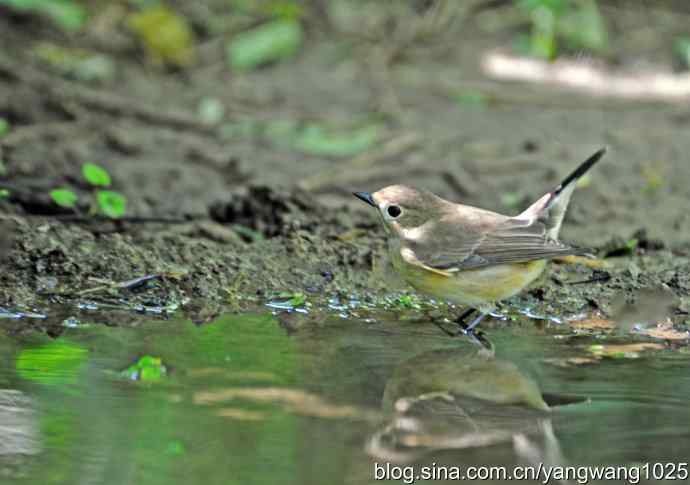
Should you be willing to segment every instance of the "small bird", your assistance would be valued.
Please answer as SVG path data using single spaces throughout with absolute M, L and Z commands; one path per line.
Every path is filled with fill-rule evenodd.
M 457 304 L 470 307 L 455 322 L 461 327 L 459 332 L 452 333 L 444 330 L 451 335 L 467 334 L 477 338 L 474 330 L 484 317 L 495 309 L 496 303 L 516 295 L 538 278 L 545 269 L 547 260 L 556 257 L 588 254 L 584 250 L 575 248 L 558 240 L 561 225 L 576 182 L 606 153 L 603 147 L 581 164 L 553 190 L 544 195 L 519 215 L 512 217 L 470 206 L 454 203 L 441 198 L 430 192 L 401 185 L 392 185 L 373 193 L 353 192 L 355 196 L 377 209 L 387 234 L 389 251 L 393 266 L 406 282 L 420 292 Z M 467 325 L 463 322 L 476 310 L 479 315 Z

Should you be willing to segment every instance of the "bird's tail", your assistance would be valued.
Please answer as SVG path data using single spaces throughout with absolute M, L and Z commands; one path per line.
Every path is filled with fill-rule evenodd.
M 547 232 L 547 237 L 555 240 L 558 236 L 559 231 L 573 191 L 578 180 L 595 164 L 601 159 L 606 152 L 606 148 L 602 148 L 595 153 L 582 163 L 569 175 L 552 191 L 546 194 L 517 217 L 533 220 L 537 219 L 546 225 Z

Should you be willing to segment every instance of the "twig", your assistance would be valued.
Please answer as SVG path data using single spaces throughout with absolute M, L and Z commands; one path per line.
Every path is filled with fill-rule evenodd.
M 152 274 L 120 282 L 113 282 L 99 286 L 75 292 L 70 294 L 72 296 L 83 296 L 89 294 L 96 293 L 113 289 L 121 289 L 132 290 L 137 288 L 154 279 L 159 279 L 164 275 L 160 274 Z M 63 294 L 60 296 L 68 296 Z

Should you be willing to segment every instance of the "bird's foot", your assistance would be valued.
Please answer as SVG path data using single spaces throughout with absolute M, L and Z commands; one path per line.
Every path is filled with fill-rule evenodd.
M 464 335 L 468 336 L 472 342 L 476 344 L 489 351 L 493 351 L 493 345 L 488 339 L 482 331 L 478 330 L 471 329 L 467 329 L 462 331 Z
M 485 317 L 486 313 L 481 312 L 469 325 L 456 321 L 461 328 L 456 334 L 456 336 L 463 335 L 467 336 L 475 343 L 490 351 L 493 349 L 493 345 L 486 337 L 484 333 L 476 328 Z M 464 316 L 472 313 L 465 312 Z

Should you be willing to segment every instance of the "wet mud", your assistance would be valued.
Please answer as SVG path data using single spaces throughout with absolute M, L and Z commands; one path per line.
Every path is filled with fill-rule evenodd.
M 16 333 L 36 330 L 58 333 L 68 318 L 89 318 L 90 308 L 109 310 L 101 320 L 117 325 L 136 323 L 138 313 L 163 316 L 180 311 L 203 323 L 223 311 L 242 312 L 300 295 L 312 313 L 333 312 L 333 300 L 357 299 L 390 311 L 390 296 L 410 292 L 386 270 L 383 233 L 374 214 L 350 195 L 353 190 L 372 190 L 398 182 L 425 188 L 449 199 L 514 215 L 553 186 L 579 162 L 605 144 L 610 153 L 575 192 L 563 229 L 563 239 L 593 250 L 599 261 L 552 264 L 548 274 L 506 308 L 529 308 L 534 315 L 559 316 L 598 313 L 607 317 L 620 297 L 631 303 L 642 288 L 674 294 L 672 322 L 684 326 L 690 291 L 690 171 L 686 161 L 690 140 L 684 134 L 690 117 L 676 105 L 584 99 L 549 87 L 536 103 L 530 87 L 517 84 L 500 85 L 482 80 L 479 70 L 480 54 L 496 38 L 465 24 L 453 33 L 466 41 L 441 48 L 413 49 L 389 66 L 385 85 L 360 58 L 377 50 L 374 44 L 353 45 L 315 30 L 313 44 L 295 60 L 237 76 L 211 67 L 187 73 L 146 68 L 143 61 L 116 51 L 117 77 L 80 91 L 80 84 L 49 72 L 32 58 L 30 46 L 40 40 L 88 44 L 94 39 L 65 39 L 40 21 L 2 16 L 0 20 L 0 114 L 13 128 L 0 142 L 0 186 L 11 193 L 0 200 L 0 316 Z M 308 154 L 274 141 L 271 122 L 287 120 L 298 126 L 315 120 L 337 126 L 374 121 L 379 128 L 376 144 L 357 156 Z M 56 207 L 46 195 L 53 188 L 66 186 L 88 201 L 89 189 L 79 177 L 82 162 L 101 163 L 113 176 L 113 187 L 127 196 L 128 216 L 119 222 L 90 216 L 87 201 L 77 213 Z M 200 99 L 211 96 L 223 101 L 229 114 L 221 126 L 207 126 L 194 116 Z M 491 95 L 479 106 L 456 101 L 466 87 L 511 95 Z M 450 318 L 458 310 L 441 304 L 432 310 Z M 263 127 L 248 134 L 237 126 Z

